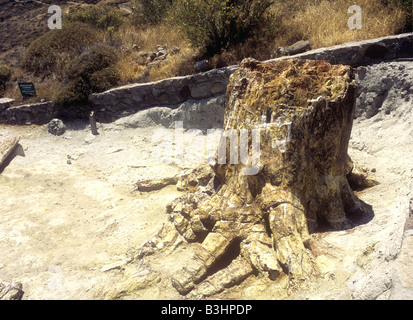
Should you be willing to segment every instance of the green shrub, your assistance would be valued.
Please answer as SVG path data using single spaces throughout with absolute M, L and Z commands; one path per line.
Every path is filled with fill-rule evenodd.
M 92 49 L 84 51 L 84 52 L 72 60 L 65 68 L 65 73 L 68 75 L 69 79 L 92 74 L 93 73 L 108 67 L 116 63 L 119 59 L 118 53 L 115 48 L 107 45 L 96 45 Z
M 401 32 L 412 32 L 413 30 L 413 20 L 412 15 L 413 17 L 413 0 L 389 0 L 393 3 L 394 3 L 407 12 L 407 18 L 405 24 L 405 25 L 402 30 L 399 31 Z
M 170 21 L 179 27 L 194 46 L 201 47 L 207 55 L 211 55 L 219 53 L 223 50 L 240 43 L 248 39 L 261 22 L 266 11 L 274 2 L 273 0 L 176 0 L 171 11 Z
M 65 17 L 65 21 L 72 22 L 77 22 L 86 23 L 96 28 L 106 31 L 110 28 L 112 28 L 116 30 L 123 24 L 124 20 L 120 10 L 114 8 L 110 6 L 90 6 L 92 7 L 82 8 L 72 13 L 70 13 Z
M 117 85 L 120 81 L 120 76 L 117 70 L 116 65 L 119 59 L 116 49 L 107 45 L 98 45 L 84 52 L 69 62 L 65 68 L 66 79 L 65 84 L 60 87 L 55 94 L 53 99 L 55 103 L 65 106 L 86 104 L 88 100 L 88 95 L 95 92 L 101 92 Z
M 117 85 L 120 81 L 120 76 L 118 71 L 116 67 L 112 65 L 108 67 L 101 70 L 98 70 L 92 73 L 89 78 L 91 90 L 93 92 L 102 92 L 107 90 Z
M 53 98 L 53 102 L 59 105 L 65 106 L 65 107 L 77 105 L 85 105 L 88 101 L 88 96 L 90 93 L 90 86 L 81 78 L 79 78 L 74 80 L 70 81 L 66 84 L 60 86 L 54 94 Z
M 2 87 L 5 91 L 6 85 L 6 83 L 10 80 L 12 73 L 12 69 L 6 65 L 4 65 L 0 64 L 0 90 Z
M 413 1 L 411 0 L 391 0 L 391 1 L 396 3 L 402 7 L 402 8 L 411 13 L 412 13 L 413 7 Z
M 59 69 L 60 65 L 56 68 L 56 65 L 60 57 L 64 55 L 74 56 L 83 50 L 85 46 L 94 43 L 98 38 L 98 33 L 89 25 L 77 22 L 75 23 L 65 23 L 62 29 L 55 29 L 51 30 L 44 35 L 38 38 L 31 43 L 27 49 L 22 59 L 21 66 L 27 70 L 40 74 L 51 73 L 56 69 Z
M 142 22 L 151 24 L 155 24 L 159 23 L 165 19 L 174 1 L 175 0 L 135 0 L 136 5 L 140 10 L 136 12 L 138 12 L 139 18 Z

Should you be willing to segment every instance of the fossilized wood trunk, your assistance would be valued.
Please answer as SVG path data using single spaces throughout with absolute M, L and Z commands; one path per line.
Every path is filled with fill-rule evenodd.
M 243 203 L 259 203 L 262 211 L 271 210 L 280 204 L 287 203 L 303 212 L 310 232 L 314 230 L 319 220 L 325 220 L 332 226 L 338 228 L 344 227 L 347 223 L 345 212 L 353 207 L 356 201 L 347 181 L 346 176 L 349 170 L 347 149 L 351 133 L 356 97 L 356 87 L 352 70 L 347 66 L 333 66 L 323 61 L 289 60 L 271 64 L 263 64 L 253 60 L 244 60 L 240 70 L 232 76 L 228 91 L 229 98 L 224 125 L 226 129 L 250 129 L 259 128 L 261 133 L 260 154 L 261 171 L 257 175 L 246 176 L 242 175 L 243 165 L 232 166 L 219 165 L 216 169 L 226 187 L 233 190 L 227 191 L 228 195 L 236 194 L 242 198 Z
M 172 279 L 173 286 L 182 294 L 191 293 L 193 297 L 202 297 L 214 294 L 241 281 L 254 272 L 267 274 L 272 279 L 276 279 L 282 271 L 289 276 L 293 285 L 298 284 L 314 276 L 317 271 L 308 243 L 310 236 L 320 222 L 326 222 L 335 228 L 344 228 L 349 225 L 345 214 L 360 206 L 345 177 L 351 171 L 347 150 L 351 132 L 356 96 L 356 88 L 353 71 L 350 66 L 332 65 L 323 61 L 297 60 L 287 60 L 264 64 L 252 59 L 245 59 L 231 78 L 227 93 L 228 97 L 224 126 L 225 132 L 234 129 L 239 138 L 243 129 L 249 131 L 249 143 L 244 158 L 252 161 L 241 161 L 237 164 L 232 164 L 230 139 L 226 139 L 226 161 L 219 161 L 219 154 L 211 166 L 214 177 L 203 189 L 176 200 L 169 205 L 170 219 L 163 228 L 140 252 L 140 256 L 174 242 L 180 237 L 190 242 L 202 242 L 193 258 L 193 262 Z M 218 262 L 235 250 L 237 255 L 227 267 L 216 272 Z M 240 141 L 237 150 L 244 149 Z
M 1 133 L 0 136 L 0 167 L 3 163 L 16 147 L 20 139 L 20 137 L 16 136 L 13 135 L 6 132 L 7 133 Z
M 23 287 L 21 283 L 10 283 L 4 282 L 0 280 L 0 300 L 21 300 L 24 294 L 24 292 L 21 287 Z

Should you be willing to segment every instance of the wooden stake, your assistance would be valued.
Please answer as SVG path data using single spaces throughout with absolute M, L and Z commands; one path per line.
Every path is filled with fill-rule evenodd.
M 98 130 L 97 132 L 96 120 L 94 115 L 94 111 L 93 110 L 90 114 L 89 118 L 91 127 L 91 131 L 93 135 L 99 135 Z

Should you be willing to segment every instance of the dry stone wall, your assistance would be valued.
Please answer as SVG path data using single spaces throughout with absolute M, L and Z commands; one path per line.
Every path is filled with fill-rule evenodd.
M 133 84 L 116 88 L 100 93 L 90 95 L 89 99 L 91 110 L 95 111 L 96 119 L 101 122 L 110 122 L 146 109 L 154 107 L 167 107 L 171 109 L 177 108 L 187 101 L 201 101 L 225 95 L 230 76 L 237 70 L 239 66 L 231 66 L 225 68 L 217 69 L 189 76 L 171 78 L 156 82 L 140 84 Z M 298 58 L 316 60 L 324 60 L 332 64 L 342 64 L 354 67 L 373 65 L 384 61 L 405 60 L 413 59 L 413 33 L 407 33 L 398 35 L 356 42 L 352 42 L 327 48 L 321 48 L 290 56 L 285 56 L 265 61 L 267 63 L 282 59 Z M 86 111 L 79 112 L 77 108 L 67 109 L 60 108 L 50 102 L 14 107 L 10 107 L 10 100 L 3 103 L 0 98 L 0 123 L 27 124 L 25 123 L 41 124 L 46 123 L 56 117 L 87 117 Z
M 0 105 L 0 123 L 17 124 L 44 124 L 48 122 L 55 117 L 59 116 L 59 109 L 53 103 L 49 101 L 49 102 L 30 104 L 23 105 L 10 107 L 10 103 L 5 105 Z
M 141 84 L 129 85 L 113 89 L 102 93 L 89 95 L 89 100 L 92 107 L 95 111 L 96 117 L 101 120 L 112 120 L 150 107 L 161 106 L 177 106 L 188 100 L 202 100 L 208 98 L 213 98 L 225 94 L 230 75 L 238 68 L 235 66 L 218 69 L 185 77 L 178 77 L 162 80 L 157 82 Z
M 1 113 L 5 110 L 11 106 L 11 104 L 14 100 L 15 99 L 5 98 L 1 98 L 0 101 L 0 113 Z

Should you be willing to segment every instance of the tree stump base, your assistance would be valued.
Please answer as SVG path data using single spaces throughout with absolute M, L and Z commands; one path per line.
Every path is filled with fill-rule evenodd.
M 349 185 L 347 178 L 352 169 L 347 152 L 352 127 L 356 98 L 356 85 L 352 68 L 344 65 L 332 65 L 327 62 L 295 59 L 264 63 L 251 59 L 245 59 L 231 78 L 227 92 L 228 97 L 224 125 L 224 131 L 233 130 L 241 137 L 243 130 L 249 132 L 247 149 L 242 156 L 249 161 L 232 164 L 233 148 L 228 138 L 224 143 L 226 161 L 219 161 L 219 154 L 210 168 L 213 178 L 198 191 L 187 194 L 171 203 L 168 207 L 170 218 L 157 235 L 141 249 L 138 258 L 181 240 L 200 243 L 192 262 L 172 279 L 172 284 L 180 294 L 195 298 L 209 296 L 239 283 L 253 273 L 265 274 L 274 280 L 282 273 L 289 275 L 291 286 L 297 286 L 318 274 L 309 243 L 310 235 L 320 223 L 326 223 L 337 230 L 351 226 L 345 212 L 353 212 L 361 206 Z M 237 146 L 239 150 L 246 147 L 241 138 Z M 257 155 L 257 138 L 259 147 Z

